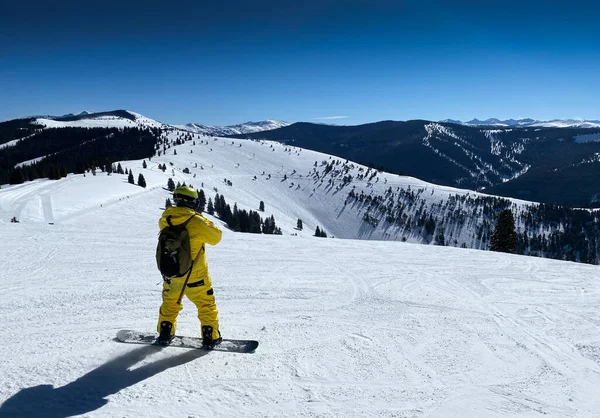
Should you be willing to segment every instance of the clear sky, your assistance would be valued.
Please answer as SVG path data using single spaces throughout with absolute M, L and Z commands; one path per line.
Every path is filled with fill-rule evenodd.
M 530 117 L 540 119 L 567 118 L 600 119 L 600 6 L 591 1 L 528 1 L 456 0 L 382 1 L 376 0 L 234 1 L 68 1 L 51 2 L 10 0 L 0 8 L 0 120 L 39 114 L 59 115 L 72 112 L 129 109 L 166 123 L 181 124 L 192 122 L 219 125 L 266 119 L 356 124 L 381 120 L 502 118 Z

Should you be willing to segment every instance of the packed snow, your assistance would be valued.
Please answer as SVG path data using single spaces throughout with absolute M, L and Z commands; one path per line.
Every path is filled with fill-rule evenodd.
M 597 266 L 473 250 L 384 241 L 385 231 L 366 227 L 355 211 L 343 204 L 348 191 L 318 184 L 308 174 L 316 162 L 331 161 L 327 155 L 269 142 L 200 137 L 149 161 L 120 162 L 128 170 L 145 175 L 146 189 L 127 183 L 127 176 L 101 173 L 71 176 L 58 181 L 41 180 L 0 188 L 0 252 L 2 259 L 0 306 L 5 335 L 0 350 L 0 417 L 279 417 L 471 417 L 598 416 L 600 409 L 600 285 Z M 164 189 L 168 177 L 202 188 L 212 198 L 216 190 L 242 209 L 257 210 L 261 199 L 265 204 L 265 217 L 273 214 L 284 235 L 276 236 L 234 233 L 213 216 L 224 231 L 222 243 L 206 250 L 224 337 L 260 340 L 256 354 L 239 354 L 124 344 L 114 341 L 118 329 L 155 330 L 161 296 L 161 279 L 154 261 L 158 219 L 170 192 Z M 380 173 L 378 183 L 355 184 L 364 190 L 392 187 L 426 187 L 432 198 L 467 191 L 431 185 L 416 179 Z M 200 332 L 194 306 L 186 299 L 178 324 L 178 334 L 197 336 Z M 336 239 L 311 236 L 318 225 Z M 304 220 L 304 230 L 295 230 L 297 218 Z M 164 173 L 157 167 L 164 162 L 169 167 Z M 8 222 L 15 215 L 20 223 Z

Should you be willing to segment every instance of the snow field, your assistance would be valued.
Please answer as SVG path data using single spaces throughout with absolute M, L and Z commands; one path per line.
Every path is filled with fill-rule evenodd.
M 336 238 L 378 238 L 381 230 L 366 231 L 356 213 L 343 205 L 348 189 L 337 191 L 306 178 L 315 161 L 329 160 L 329 156 L 278 144 L 204 137 L 177 147 L 177 155 L 154 157 L 143 170 L 141 161 L 122 162 L 123 167 L 144 174 L 148 187 L 131 186 L 122 175 L 71 175 L 59 181 L 43 180 L 0 188 L 0 251 L 2 255 L 0 313 L 6 334 L 0 352 L 0 417 L 140 417 L 251 417 L 476 417 L 599 416 L 600 354 L 600 285 L 597 266 L 487 252 L 395 242 Z M 163 189 L 169 177 L 204 189 L 208 198 L 214 196 L 214 188 L 242 209 L 257 210 L 260 199 L 266 203 L 265 217 L 273 214 L 284 235 L 272 236 L 234 233 L 225 228 L 222 243 L 206 249 L 224 337 L 258 339 L 261 345 L 253 356 L 123 344 L 113 341 L 118 329 L 155 330 L 162 285 L 154 261 L 158 219 L 169 193 Z M 355 184 L 378 191 L 397 186 L 427 187 L 431 199 L 459 191 L 382 173 L 378 185 Z M 178 334 L 199 335 L 199 326 L 193 304 L 186 300 L 178 321 Z M 311 237 L 316 226 L 324 227 L 336 240 Z M 294 230 L 298 217 L 304 220 L 305 231 Z M 170 168 L 164 173 L 157 167 L 164 162 Z M 8 222 L 15 215 L 21 223 Z

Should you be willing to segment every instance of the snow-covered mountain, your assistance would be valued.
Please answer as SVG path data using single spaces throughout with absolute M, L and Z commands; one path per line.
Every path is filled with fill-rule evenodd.
M 69 114 L 57 117 L 45 116 L 36 117 L 34 123 L 49 128 L 72 127 L 103 127 L 107 128 L 144 127 L 167 129 L 179 129 L 204 135 L 221 136 L 252 133 L 275 129 L 290 125 L 289 123 L 281 121 L 267 120 L 256 122 L 249 122 L 227 126 L 210 126 L 197 123 L 190 123 L 186 125 L 169 125 L 146 117 L 138 113 L 127 110 L 114 110 L 116 111 L 96 112 L 90 112 L 86 111 L 76 114 Z
M 153 156 L 160 159 L 178 150 L 187 154 L 181 165 L 176 161 L 183 157 L 173 155 L 171 170 L 185 170 L 201 177 L 207 173 L 193 169 L 209 165 L 219 167 L 227 184 L 230 161 L 253 159 L 254 163 L 246 165 L 247 171 L 236 170 L 244 179 L 253 178 L 245 187 L 254 197 L 266 192 L 274 202 L 289 194 L 298 207 L 299 216 L 278 212 L 277 217 L 286 219 L 287 231 L 295 229 L 297 219 L 313 219 L 313 231 L 317 226 L 336 237 L 393 240 L 481 249 L 486 249 L 499 210 L 510 207 L 518 214 L 517 226 L 523 245 L 519 252 L 593 263 L 600 254 L 591 243 L 598 238 L 593 226 L 598 222 L 590 212 L 574 215 L 568 210 L 562 214 L 564 224 L 535 209 L 538 205 L 472 192 L 468 178 L 476 178 L 492 186 L 505 178 L 505 185 L 529 172 L 530 167 L 520 156 L 529 140 L 522 135 L 540 136 L 536 129 L 503 139 L 504 134 L 512 135 L 513 128 L 485 129 L 453 126 L 417 121 L 408 127 L 413 134 L 424 123 L 422 137 L 417 139 L 426 152 L 427 160 L 422 165 L 426 173 L 434 155 L 455 165 L 469 176 L 451 186 L 444 187 L 412 177 L 390 174 L 353 162 L 353 158 L 336 157 L 298 147 L 303 125 L 314 138 L 317 125 L 299 124 L 293 126 L 296 137 L 288 146 L 281 142 L 211 137 L 164 125 L 162 129 L 101 131 L 97 134 L 89 129 L 76 133 L 64 148 L 45 148 L 41 152 L 37 144 L 63 144 L 63 132 L 28 127 L 21 135 L 33 134 L 1 144 L 0 152 L 19 157 L 12 162 L 15 169 L 4 176 L 4 183 L 16 184 L 41 177 L 60 178 L 70 172 L 82 173 L 97 161 L 108 161 L 94 157 L 99 151 L 112 154 L 108 167 L 120 159 Z M 80 115 L 39 121 L 53 126 L 107 124 L 156 128 L 159 123 L 134 112 L 116 111 L 109 114 Z M 597 166 L 597 155 L 586 152 L 575 159 L 579 172 Z M 196 155 L 198 144 L 210 144 L 210 155 Z M 549 239 L 538 244 L 536 238 L 551 235 L 562 244 L 550 246 Z M 596 200 L 597 188 L 594 182 L 593 189 L 579 201 Z M 577 140 L 594 144 L 598 136 L 582 135 Z M 273 156 L 278 149 L 294 158 L 281 160 Z M 277 178 L 279 182 L 265 189 L 260 177 L 266 180 Z M 291 137 L 286 127 L 268 132 L 283 133 L 283 141 Z M 6 213 L 7 219 L 19 216 L 26 206 L 20 203 L 18 213 Z M 586 239 L 574 241 L 573 234 L 583 232 Z M 239 149 L 219 152 L 234 143 Z M 559 155 L 564 166 L 564 153 L 548 153 Z M 370 149 L 363 149 L 360 154 L 364 158 Z M 474 225 L 474 214 L 482 214 Z M 578 179 L 581 191 L 586 184 Z M 385 153 L 389 155 L 395 150 L 386 148 Z M 257 206 L 248 201 L 247 209 Z M 402 129 L 394 140 L 403 137 Z M 366 137 L 363 131 L 360 135 L 362 143 Z M 407 156 L 414 163 L 415 155 Z M 104 170 L 108 163 L 99 163 Z M 379 150 L 385 145 L 378 141 Z M 35 219 L 46 219 L 41 214 Z M 253 149 L 251 158 L 246 154 Z M 39 204 L 31 209 L 41 209 Z
M 256 210 L 261 199 L 266 203 L 268 215 L 273 214 L 284 232 L 296 233 L 297 220 L 302 219 L 306 229 L 299 235 L 312 235 L 318 226 L 329 234 L 340 238 L 386 239 L 422 242 L 423 238 L 420 233 L 397 226 L 390 227 L 381 221 L 376 202 L 393 201 L 392 207 L 397 205 L 406 206 L 402 211 L 413 216 L 425 206 L 434 208 L 435 218 L 440 220 L 455 207 L 446 203 L 453 196 L 481 197 L 486 196 L 472 191 L 436 185 L 414 178 L 385 173 L 329 155 L 271 141 L 255 141 L 204 136 L 180 130 L 165 130 L 161 135 L 163 145 L 146 170 L 140 170 L 142 161 L 123 162 L 123 168 L 133 169 L 136 180 L 139 173 L 144 173 L 148 187 L 165 186 L 169 177 L 175 181 L 190 183 L 209 192 L 217 190 L 228 200 L 247 210 Z M 66 219 L 70 211 L 80 207 L 71 201 L 60 204 L 55 197 L 51 203 L 27 198 L 22 201 L 22 194 L 29 196 L 44 195 L 40 188 L 46 188 L 45 181 L 32 181 L 19 187 L 3 185 L 0 194 L 5 200 L 4 210 L 0 209 L 0 219 L 7 220 L 15 216 L 23 222 L 36 221 L 55 223 Z M 452 226 L 453 232 L 447 236 L 457 240 L 457 246 L 464 244 L 468 247 L 483 248 L 486 244 L 480 241 L 476 243 L 470 238 L 471 229 Z M 373 219 L 365 226 L 364 217 L 369 207 L 373 208 L 370 215 Z M 58 185 L 68 193 L 69 189 L 62 181 L 50 183 Z M 168 168 L 164 173 L 157 168 L 162 162 Z M 514 205 L 526 205 L 524 201 L 514 200 Z M 13 196 L 9 190 L 20 190 Z M 351 191 L 356 198 L 348 198 Z M 444 210 L 438 207 L 445 203 Z M 89 182 L 80 178 L 78 182 Z M 232 181 L 231 187 L 226 180 Z
M 467 122 L 463 122 L 459 120 L 447 119 L 440 121 L 440 122 L 474 126 L 488 126 L 511 127 L 548 127 L 571 128 L 600 128 L 600 120 L 586 120 L 564 119 L 557 119 L 546 121 L 535 120 L 530 118 L 514 120 L 516 119 L 501 120 L 496 118 L 491 118 L 485 120 L 473 119 Z
M 248 122 L 240 124 L 225 126 L 209 126 L 198 123 L 190 123 L 186 125 L 177 127 L 196 133 L 214 136 L 222 136 L 243 134 L 259 132 L 280 128 L 290 125 L 288 122 L 271 120 L 264 120 L 266 121 L 254 122 Z
M 117 110 L 115 111 L 100 112 L 90 113 L 85 111 L 75 115 L 66 115 L 58 117 L 37 117 L 33 123 L 48 128 L 81 127 L 90 128 L 104 127 L 105 128 L 145 128 L 160 128 L 165 129 L 171 126 L 146 117 L 135 112 L 124 110 Z
M 476 417 L 595 416 L 600 409 L 600 340 L 598 336 L 600 286 L 598 266 L 449 247 L 414 245 L 420 237 L 406 233 L 406 242 L 388 241 L 403 238 L 405 229 L 385 222 L 389 205 L 401 203 L 405 222 L 418 221 L 428 207 L 435 220 L 456 219 L 445 235 L 462 245 L 486 223 L 485 212 L 466 205 L 486 197 L 482 194 L 430 184 L 416 179 L 380 172 L 331 156 L 274 142 L 207 137 L 196 134 L 175 146 L 176 141 L 191 134 L 174 130 L 163 133 L 169 148 L 150 159 L 119 162 L 136 177 L 143 173 L 147 188 L 129 184 L 125 175 L 103 173 L 72 175 L 57 181 L 41 180 L 0 187 L 0 282 L 0 314 L 9 331 L 0 347 L 0 418 L 19 417 L 219 417 L 377 417 L 410 416 Z M 220 328 L 225 338 L 252 338 L 261 341 L 257 353 L 248 355 L 122 344 L 113 341 L 118 329 L 154 330 L 161 298 L 161 279 L 154 263 L 158 218 L 170 193 L 164 189 L 169 178 L 203 189 L 210 198 L 217 192 L 240 210 L 257 210 L 263 200 L 266 216 L 274 215 L 283 236 L 234 233 L 218 218 L 209 215 L 224 231 L 222 243 L 206 250 L 221 320 Z M 199 335 L 195 306 L 185 299 L 178 323 L 178 334 Z M 337 239 L 312 237 L 317 225 Z M 349 191 L 365 199 L 349 199 Z M 521 210 L 527 202 L 512 201 Z M 303 219 L 303 229 L 297 229 L 297 219 Z M 21 223 L 8 222 L 15 215 Z

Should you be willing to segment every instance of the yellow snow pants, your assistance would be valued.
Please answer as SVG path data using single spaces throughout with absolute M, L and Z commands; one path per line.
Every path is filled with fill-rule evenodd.
M 201 326 L 211 326 L 213 330 L 213 339 L 218 339 L 220 336 L 218 322 L 218 311 L 216 305 L 210 276 L 206 274 L 203 279 L 193 282 L 188 282 L 184 292 L 185 296 L 196 305 Z M 168 321 L 172 323 L 172 334 L 175 334 L 177 317 L 183 306 L 183 299 L 181 304 L 177 304 L 178 299 L 184 282 L 186 277 L 170 279 L 170 283 L 163 281 L 162 302 L 159 313 L 157 332 L 160 332 L 160 324 L 164 321 Z M 198 336 L 202 337 L 201 328 Z M 194 275 L 192 275 L 192 279 L 197 279 Z

